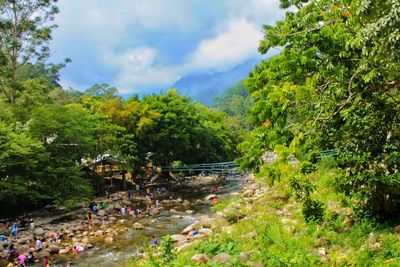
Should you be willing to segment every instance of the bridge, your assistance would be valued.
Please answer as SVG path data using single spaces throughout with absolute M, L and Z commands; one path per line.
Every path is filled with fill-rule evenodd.
M 222 162 L 218 163 L 208 163 L 198 164 L 186 165 L 175 167 L 174 167 L 169 166 L 161 167 L 161 172 L 199 172 L 220 173 L 238 173 L 238 166 L 233 162 Z
M 176 167 L 166 166 L 161 167 L 161 172 L 185 172 L 190 173 L 197 172 L 220 173 L 227 173 L 234 174 L 239 172 L 238 165 L 233 162 L 222 162 L 220 163 L 207 163 L 199 164 L 185 165 Z M 335 149 L 330 149 L 326 150 L 320 151 L 320 154 L 316 158 L 321 159 L 324 157 L 337 156 L 339 152 Z

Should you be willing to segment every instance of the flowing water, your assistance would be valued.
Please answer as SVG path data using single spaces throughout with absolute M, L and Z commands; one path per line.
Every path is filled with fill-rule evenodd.
M 135 253 L 142 250 L 143 246 L 149 246 L 151 237 L 153 235 L 160 239 L 162 236 L 170 234 L 178 234 L 186 227 L 194 222 L 199 216 L 210 214 L 210 205 L 193 206 L 193 205 L 187 208 L 196 211 L 192 214 L 188 215 L 184 212 L 184 208 L 177 209 L 178 214 L 171 214 L 164 212 L 158 216 L 148 217 L 146 216 L 140 219 L 128 220 L 122 224 L 118 224 L 118 227 L 129 227 L 131 230 L 114 237 L 114 242 L 110 244 L 102 242 L 92 242 L 96 244 L 95 247 L 77 255 L 67 255 L 57 260 L 57 266 L 65 266 L 68 261 L 72 262 L 74 266 L 83 267 L 95 266 L 98 267 L 121 266 L 126 266 L 126 261 L 135 257 Z M 242 185 L 244 181 L 243 176 L 238 175 L 236 176 L 231 176 L 218 194 L 223 198 L 229 198 L 231 192 L 237 191 Z M 202 199 L 212 192 L 195 192 L 181 191 L 175 193 L 175 198 L 187 199 L 192 202 L 197 199 Z M 145 226 L 145 230 L 133 230 L 132 227 L 133 222 L 138 222 Z

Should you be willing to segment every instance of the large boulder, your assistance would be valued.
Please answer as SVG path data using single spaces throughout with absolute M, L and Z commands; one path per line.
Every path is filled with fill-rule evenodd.
M 158 208 L 153 208 L 150 213 L 150 215 L 154 216 L 159 214 L 160 212 Z
M 207 263 L 209 259 L 207 255 L 205 254 L 197 254 L 195 255 L 190 259 L 194 262 L 201 263 Z
M 198 222 L 196 222 L 188 226 L 184 229 L 182 230 L 181 234 L 185 235 L 189 233 L 194 229 L 192 228 L 198 228 L 199 225 Z
M 220 263 L 227 264 L 231 263 L 230 255 L 226 253 L 221 253 L 217 255 L 212 258 L 213 261 Z
M 52 254 L 59 253 L 60 249 L 60 247 L 54 244 L 50 244 L 48 248 L 48 251 Z
M 136 222 L 136 223 L 133 224 L 133 228 L 137 230 L 141 230 L 145 228 L 142 224 Z
M 16 250 L 18 254 L 24 254 L 28 255 L 30 251 L 30 249 L 28 245 L 21 245 L 17 247 L 16 246 Z
M 187 237 L 183 235 L 177 234 L 173 234 L 175 235 L 171 235 L 171 239 L 176 242 L 183 242 L 187 241 Z
M 37 228 L 34 230 L 34 234 L 37 236 L 43 236 L 45 232 L 43 228 Z
M 97 216 L 104 216 L 106 213 L 104 209 L 102 209 L 97 212 Z
M 211 194 L 207 196 L 203 199 L 207 200 L 207 201 L 217 197 L 216 194 Z M 197 204 L 197 201 L 196 202 Z

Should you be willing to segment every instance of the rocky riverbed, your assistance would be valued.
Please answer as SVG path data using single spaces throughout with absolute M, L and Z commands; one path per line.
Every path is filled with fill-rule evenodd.
M 86 215 L 90 208 L 81 208 L 75 211 L 62 215 L 51 221 L 41 220 L 44 221 L 33 229 L 24 230 L 20 232 L 17 239 L 13 241 L 19 254 L 35 251 L 34 238 L 39 236 L 43 241 L 43 251 L 34 253 L 36 259 L 41 259 L 46 256 L 55 259 L 61 266 L 70 260 L 78 266 L 114 266 L 134 256 L 139 256 L 143 246 L 147 246 L 151 235 L 155 235 L 159 238 L 166 234 L 172 234 L 172 239 L 176 241 L 176 249 L 180 249 L 191 242 L 189 233 L 193 227 L 197 227 L 200 233 L 196 238 L 209 234 L 216 219 L 208 215 L 211 202 L 210 200 L 214 195 L 218 198 L 227 197 L 239 190 L 244 181 L 244 176 L 235 176 L 229 177 L 227 182 L 216 184 L 216 177 L 211 176 L 193 177 L 184 182 L 184 190 L 174 192 L 173 196 L 160 200 L 160 205 L 145 215 L 145 207 L 155 201 L 137 194 L 129 198 L 127 192 L 120 192 L 113 194 L 111 198 L 97 198 L 95 202 L 107 202 L 108 208 L 99 210 L 97 214 L 92 213 L 93 221 L 93 226 L 89 227 Z M 121 206 L 126 206 L 133 210 L 139 207 L 144 210 L 143 215 L 138 216 L 131 212 L 123 217 L 120 211 Z M 86 251 L 76 254 L 72 253 L 74 246 L 82 246 Z M 55 242 L 51 242 L 52 233 L 62 238 Z M 0 255 L 4 260 L 7 256 L 6 245 Z M 104 224 L 105 218 L 109 224 Z

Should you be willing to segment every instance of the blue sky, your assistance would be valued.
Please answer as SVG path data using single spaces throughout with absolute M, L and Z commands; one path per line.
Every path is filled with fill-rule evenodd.
M 56 18 L 57 27 L 54 32 L 51 47 L 52 52 L 51 61 L 57 63 L 68 57 L 73 60 L 61 73 L 63 86 L 83 90 L 96 83 L 107 83 L 118 88 L 122 95 L 150 93 L 167 87 L 187 73 L 227 69 L 257 55 L 258 42 L 263 36 L 261 29 L 263 24 L 271 24 L 283 17 L 283 12 L 278 8 L 279 0 L 69 0 L 59 1 L 60 12 Z

